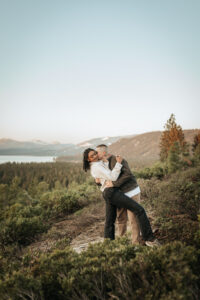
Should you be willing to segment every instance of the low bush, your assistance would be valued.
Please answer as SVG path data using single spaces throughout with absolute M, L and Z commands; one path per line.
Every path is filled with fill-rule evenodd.
M 189 219 L 187 215 L 179 215 L 177 216 L 173 216 L 169 218 L 157 218 L 153 225 L 160 229 L 159 230 L 157 234 L 157 238 L 162 242 L 167 243 L 173 241 L 180 241 L 185 243 L 188 245 L 196 245 L 196 243 L 195 236 L 199 228 L 199 223 L 190 219 Z
M 63 214 L 68 214 L 73 212 L 80 208 L 76 195 L 72 194 L 65 190 L 56 190 L 54 191 L 45 193 L 41 196 L 40 200 L 40 204 L 42 208 L 44 216 L 49 218 L 50 217 L 57 217 L 65 215 Z
M 144 205 L 148 211 L 150 209 L 153 213 L 154 218 L 153 219 L 154 226 L 159 229 L 158 238 L 167 242 L 178 240 L 191 245 L 195 245 L 194 239 L 194 235 L 198 228 L 198 220 L 197 220 L 200 207 L 200 167 L 197 168 L 193 168 L 174 174 L 162 181 L 156 179 L 146 180 L 139 180 L 139 184 L 141 182 L 142 197 Z
M 177 173 L 172 175 L 169 179 L 162 182 L 158 182 L 157 180 L 146 181 L 145 185 L 143 184 L 142 194 L 143 198 L 146 202 L 154 211 L 156 216 L 163 217 L 167 217 L 179 215 L 186 215 L 193 220 L 197 220 L 197 216 L 200 206 L 200 167 L 196 168 L 192 168 L 186 171 Z
M 21 245 L 25 245 L 33 241 L 34 237 L 38 234 L 45 231 L 48 227 L 47 222 L 46 224 L 41 216 L 41 207 L 38 205 L 34 206 L 28 205 L 30 206 L 25 206 L 19 203 L 18 203 L 6 208 L 3 213 L 2 220 L 0 223 L 0 245 L 8 245 L 13 243 L 17 243 Z
M 107 241 L 89 246 L 88 250 L 79 254 L 76 253 L 68 247 L 63 250 L 56 250 L 49 254 L 43 254 L 32 263 L 31 267 L 22 266 L 19 272 L 13 272 L 10 276 L 6 276 L 4 280 L 0 282 L 0 295 L 1 299 L 11 299 L 15 300 L 22 299 L 50 299 L 55 300 L 74 299 L 89 299 L 93 300 L 102 299 L 116 299 L 125 300 L 134 299 L 138 300 L 177 299 L 183 300 L 196 299 L 200 296 L 199 275 L 198 265 L 199 259 L 199 252 L 192 247 L 183 244 L 179 242 L 168 244 L 157 249 L 150 249 L 146 247 L 135 247 L 129 244 L 126 239 L 121 239 L 116 241 Z
M 153 177 L 154 177 L 160 180 L 166 175 L 168 171 L 167 166 L 165 163 L 157 162 L 151 167 L 147 167 L 139 171 L 133 172 L 137 178 L 150 179 Z
M 60 189 L 45 193 L 41 196 L 40 201 L 41 206 L 46 217 L 58 217 L 63 216 L 67 214 L 70 214 L 82 208 L 92 202 L 101 200 L 101 194 L 96 186 L 92 184 L 86 182 L 86 183 L 80 185 L 75 183 L 71 184 L 68 189 Z
M 18 217 L 9 218 L 0 224 L 0 244 L 2 245 L 6 245 L 14 243 L 19 243 L 17 244 L 25 245 L 29 243 L 34 240 L 34 237 L 38 234 L 43 232 L 48 229 L 48 225 L 44 223 L 40 216 L 34 216 L 30 218 L 23 217 L 21 216 L 16 216 Z

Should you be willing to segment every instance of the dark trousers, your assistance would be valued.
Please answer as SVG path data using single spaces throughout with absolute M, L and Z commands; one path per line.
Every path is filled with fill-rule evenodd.
M 115 238 L 115 224 L 117 212 L 117 207 L 110 202 L 110 201 L 105 199 L 106 209 L 106 216 L 104 230 L 104 238 L 108 238 L 112 240 L 116 239 Z
M 142 235 L 144 241 L 150 241 L 154 239 L 154 237 L 149 220 L 143 207 L 131 198 L 125 195 L 122 191 L 117 188 L 106 188 L 103 193 L 103 196 L 106 202 L 106 219 L 104 231 L 104 237 L 107 238 L 114 239 L 115 237 L 115 233 L 114 235 L 115 230 L 116 210 L 116 208 L 125 208 L 133 212 L 137 217 Z

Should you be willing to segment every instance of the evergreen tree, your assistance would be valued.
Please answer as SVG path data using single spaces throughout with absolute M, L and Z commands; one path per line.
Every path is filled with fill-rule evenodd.
M 200 161 L 200 142 L 195 149 L 194 156 L 197 163 L 199 163 Z
M 192 146 L 192 150 L 194 154 L 196 149 L 200 143 L 200 131 L 194 136 L 194 140 Z
M 176 124 L 175 116 L 176 115 L 172 114 L 171 115 L 164 127 L 165 130 L 163 132 L 161 136 L 160 147 L 160 157 L 161 161 L 166 161 L 170 150 L 172 146 L 173 146 L 175 142 L 179 143 L 180 150 L 180 154 L 181 152 L 183 154 L 187 152 L 187 144 L 185 140 L 184 134 L 182 129 L 181 126 Z
M 175 172 L 179 169 L 180 169 L 181 165 L 180 152 L 181 154 L 180 148 L 180 144 L 178 142 L 174 142 L 174 143 L 170 148 L 167 159 L 168 172 L 170 173 L 174 173 Z

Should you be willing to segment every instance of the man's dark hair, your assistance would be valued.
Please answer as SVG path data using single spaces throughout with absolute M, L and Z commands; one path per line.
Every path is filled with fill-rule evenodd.
M 90 151 L 94 151 L 96 152 L 95 150 L 91 148 L 87 148 L 83 153 L 83 169 L 86 173 L 90 168 L 90 162 L 88 160 L 88 154 Z
M 101 144 L 95 147 L 97 148 L 104 147 L 108 148 L 109 147 L 105 144 Z

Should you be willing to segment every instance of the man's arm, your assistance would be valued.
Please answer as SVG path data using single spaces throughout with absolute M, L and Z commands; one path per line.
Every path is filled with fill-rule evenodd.
M 120 175 L 117 180 L 113 181 L 112 182 L 114 187 L 119 187 L 129 180 L 133 176 L 126 160 L 123 159 L 122 163 L 122 167 Z

